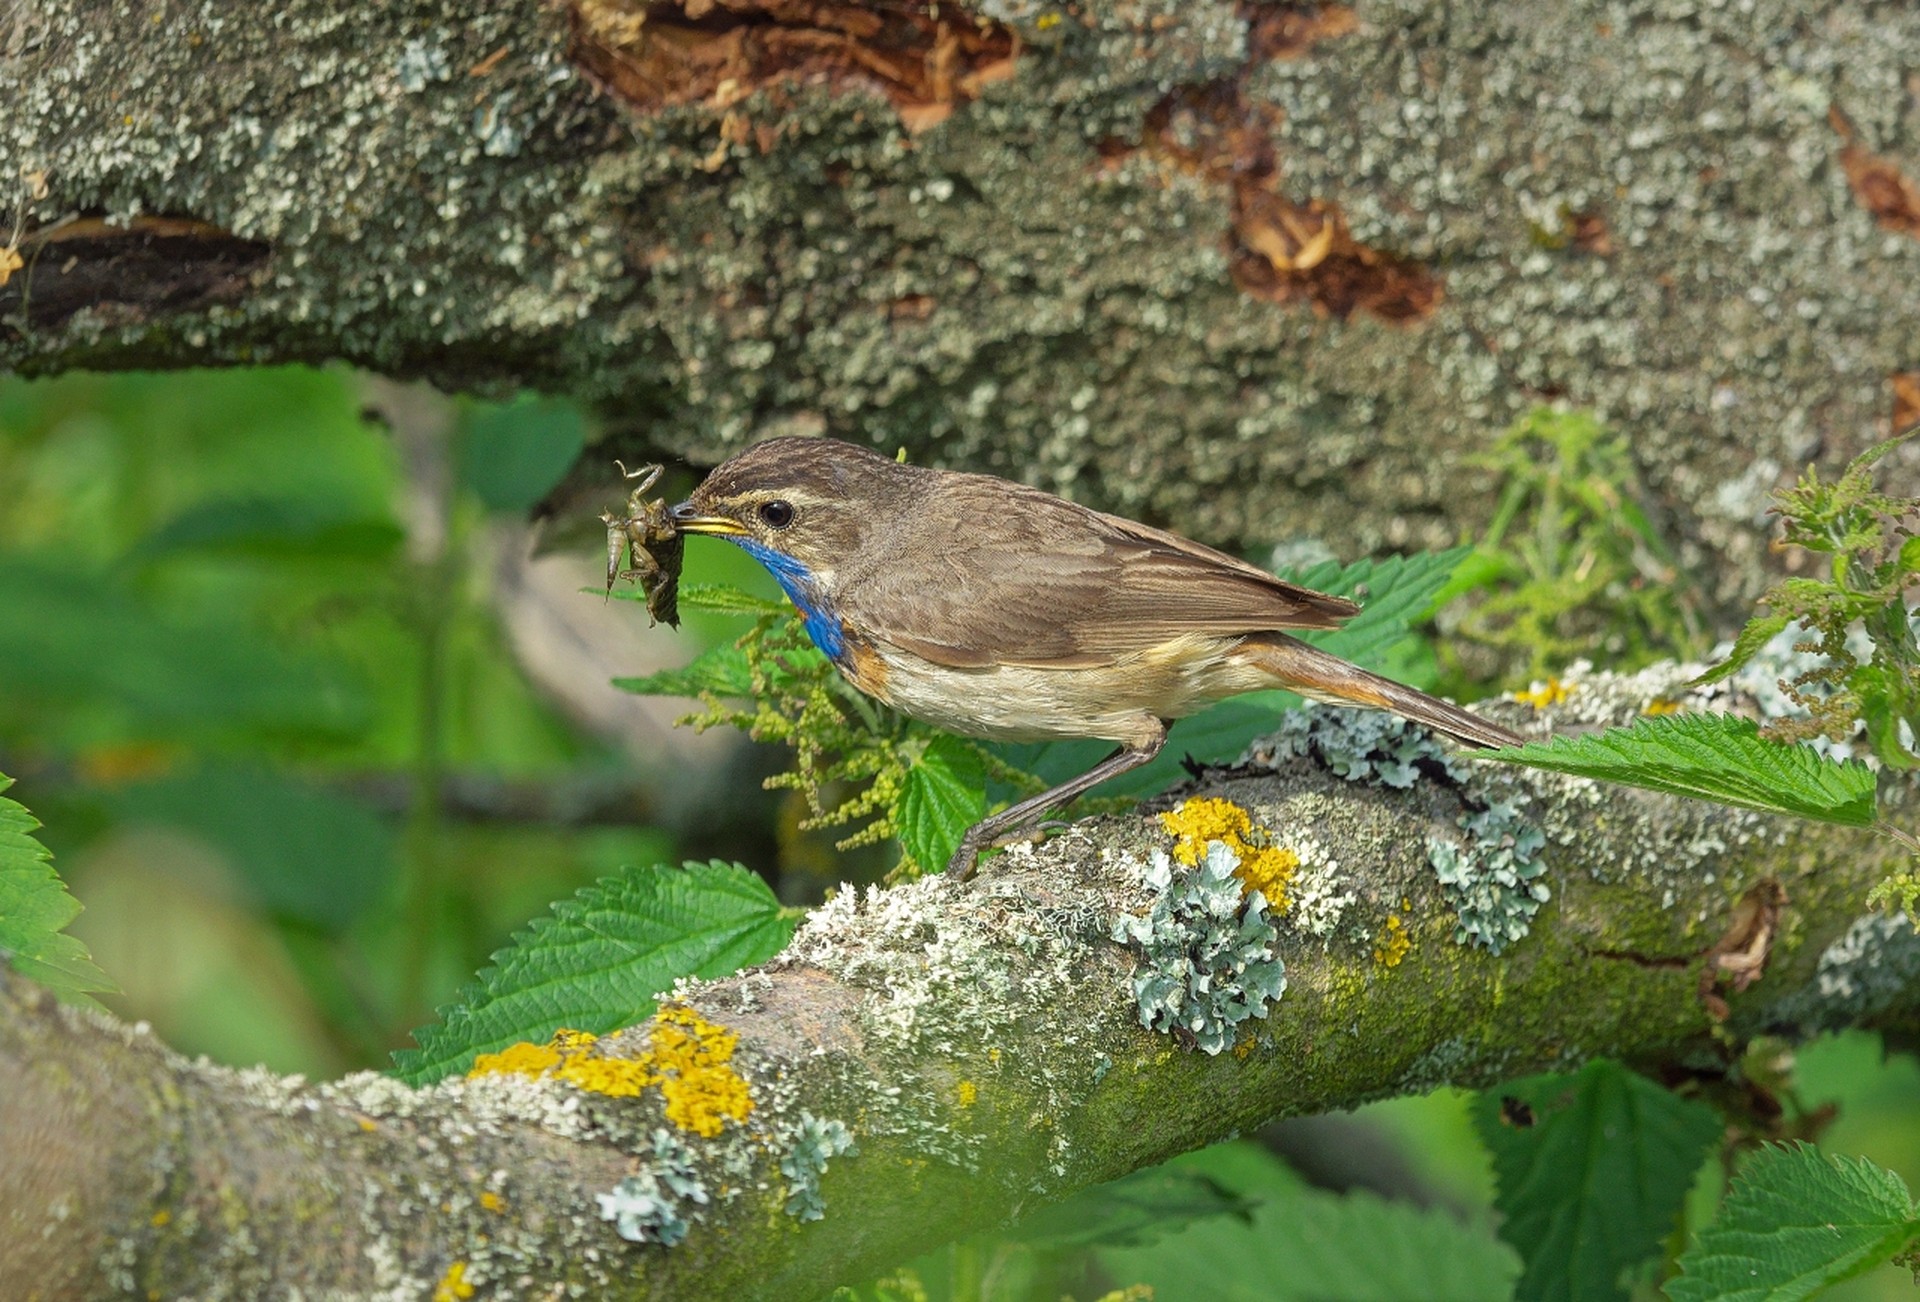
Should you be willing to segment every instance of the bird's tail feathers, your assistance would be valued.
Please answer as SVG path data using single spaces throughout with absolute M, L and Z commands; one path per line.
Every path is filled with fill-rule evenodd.
M 1507 728 L 1426 693 L 1368 671 L 1284 634 L 1273 634 L 1243 642 L 1241 650 L 1278 681 L 1274 684 L 1321 703 L 1382 709 L 1430 727 L 1468 746 L 1494 748 L 1523 745 L 1527 739 Z

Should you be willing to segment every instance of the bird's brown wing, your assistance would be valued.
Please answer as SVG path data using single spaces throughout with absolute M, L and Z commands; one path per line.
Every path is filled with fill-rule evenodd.
M 1045 493 L 978 476 L 954 474 L 897 516 L 866 547 L 876 562 L 841 575 L 836 597 L 849 623 L 935 662 L 956 667 L 1015 665 L 1064 668 L 1105 664 L 1148 650 L 1186 632 L 1226 636 L 1271 630 L 1332 628 L 1359 610 L 1352 602 L 1291 584 L 1235 558 L 1165 532 L 1082 507 Z

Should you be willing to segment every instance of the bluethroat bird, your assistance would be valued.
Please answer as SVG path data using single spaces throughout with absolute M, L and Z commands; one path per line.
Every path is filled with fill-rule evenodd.
M 1093 737 L 1118 743 L 1118 752 L 1081 776 L 1011 806 L 970 828 L 946 870 L 967 879 L 981 850 L 1009 843 L 1090 787 L 1153 759 L 1166 741 L 1168 723 L 1237 693 L 1281 687 L 1316 701 L 1387 709 L 1477 748 L 1518 745 L 1518 735 L 1434 697 L 1361 669 L 1288 635 L 1287 629 L 1333 629 L 1360 609 L 1351 601 L 1298 586 L 1201 544 L 1000 478 L 905 465 L 851 444 L 815 437 L 782 437 L 761 443 L 720 465 L 670 516 L 682 531 L 726 537 L 766 565 L 799 612 L 808 635 L 856 688 L 908 716 L 968 737 L 1018 741 Z

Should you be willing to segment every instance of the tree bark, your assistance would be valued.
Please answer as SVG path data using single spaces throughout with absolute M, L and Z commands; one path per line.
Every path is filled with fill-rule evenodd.
M 1529 404 L 1552 397 L 1595 408 L 1630 438 L 1656 514 L 1707 599 L 1740 602 L 1759 590 L 1767 492 L 1816 455 L 1838 461 L 1920 413 L 1920 153 L 1912 68 L 1920 67 L 1920 12 L 1895 0 L 1762 0 L 1748 6 L 1368 0 L 1354 8 L 1201 0 L 1062 7 L 1001 0 L 913 7 L 834 0 L 384 0 L 368 4 L 13 0 L 0 11 L 0 249 L 0 365 L 21 370 L 337 360 L 459 387 L 541 386 L 582 395 L 651 445 L 707 463 L 774 430 L 825 430 L 933 461 L 994 469 L 1230 545 L 1318 535 L 1345 553 L 1449 544 L 1489 509 L 1490 477 L 1465 457 Z
M 965 887 L 937 879 L 837 899 L 809 918 L 788 953 L 759 971 L 683 987 L 672 1002 L 739 1038 L 729 1069 L 745 1082 L 752 1108 L 708 1138 L 681 1127 L 654 1088 L 628 1099 L 515 1075 L 485 1075 L 415 1091 L 373 1073 L 318 1085 L 180 1060 L 139 1030 L 64 1007 L 13 980 L 0 993 L 0 1281 L 44 1302 L 139 1294 L 276 1296 L 296 1286 L 354 1298 L 460 1280 L 508 1297 L 785 1298 L 817 1295 L 942 1241 L 1263 1121 L 1449 1084 L 1476 1086 L 1609 1054 L 1680 1080 L 1729 1073 L 1752 1035 L 1803 1036 L 1842 1026 L 1913 1026 L 1920 1009 L 1920 940 L 1903 920 L 1860 915 L 1861 898 L 1896 852 L 1863 834 L 1492 766 L 1402 789 L 1343 777 L 1308 757 L 1210 774 L 1199 789 L 1237 802 L 1283 846 L 1308 846 L 1349 899 L 1336 925 L 1312 927 L 1303 877 L 1277 923 L 1287 989 L 1218 1054 L 1142 1025 L 1132 976 L 1140 953 L 1111 939 L 1116 920 L 1146 911 L 1142 867 L 1169 839 L 1152 816 L 1108 816 L 992 862 Z M 1455 834 L 1461 812 L 1505 799 L 1545 834 L 1550 899 L 1499 957 L 1455 941 L 1463 916 L 1437 880 L 1427 841 Z M 683 1153 L 707 1203 L 679 1200 L 692 1232 L 675 1246 L 623 1241 L 598 1210 L 625 1175 L 660 1172 L 662 1145 Z M 1534 721 L 1510 703 L 1508 721 L 1569 728 L 1627 717 L 1678 692 L 1690 666 L 1624 679 L 1593 676 Z M 796 1159 L 804 1129 L 840 1122 L 856 1145 L 815 1176 Z M 660 1039 L 657 1020 L 602 1041 L 598 1050 L 631 1057 Z M 822 1220 L 795 1215 L 817 1197 Z

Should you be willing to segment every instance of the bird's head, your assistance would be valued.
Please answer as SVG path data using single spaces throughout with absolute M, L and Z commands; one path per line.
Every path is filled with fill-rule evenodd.
M 814 576 L 829 574 L 862 543 L 877 516 L 901 505 L 902 476 L 912 479 L 911 470 L 863 448 L 821 437 L 784 437 L 763 442 L 718 466 L 687 500 L 671 509 L 671 518 L 685 532 L 725 537 L 738 543 L 780 573 L 773 558 L 785 558 Z

